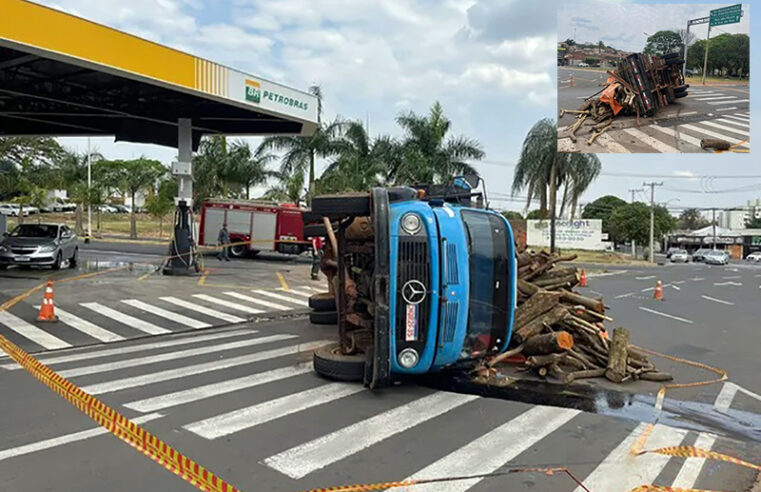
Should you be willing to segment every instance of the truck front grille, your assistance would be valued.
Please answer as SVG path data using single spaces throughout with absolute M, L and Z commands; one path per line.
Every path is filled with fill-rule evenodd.
M 445 304 L 444 325 L 442 339 L 443 342 L 448 343 L 453 343 L 459 308 L 458 302 L 448 302 Z
M 408 346 L 414 348 L 420 353 L 424 348 L 430 319 L 431 301 L 431 259 L 428 238 L 424 236 L 399 237 L 397 261 L 396 325 L 397 343 L 397 353 Z M 417 340 L 405 342 L 407 312 L 407 308 L 410 303 L 405 299 L 403 291 L 406 284 L 415 279 L 425 286 L 426 294 L 424 300 L 417 305 Z

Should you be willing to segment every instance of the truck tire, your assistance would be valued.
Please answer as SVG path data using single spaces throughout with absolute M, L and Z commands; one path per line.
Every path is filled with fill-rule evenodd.
M 679 58 L 681 54 L 677 53 L 668 53 L 662 56 L 663 59 L 668 59 Z
M 314 237 L 327 237 L 327 231 L 324 224 L 310 224 L 304 226 L 303 232 L 306 239 L 310 239 Z
M 334 295 L 327 292 L 324 293 L 320 293 L 310 296 L 308 301 L 309 307 L 318 312 L 336 311 L 336 303 Z
M 336 325 L 338 322 L 338 316 L 337 311 L 333 310 L 334 311 L 313 311 L 309 313 L 309 319 L 310 323 L 317 325 Z
M 688 87 L 689 89 L 689 84 L 684 84 L 686 85 L 677 86 L 679 87 L 674 88 L 674 92 L 683 92 L 687 90 Z
M 230 256 L 237 258 L 241 258 L 245 256 L 246 256 L 247 250 L 246 245 L 242 244 L 238 244 L 229 247 L 229 252 Z
M 675 93 L 675 98 L 680 98 L 685 97 L 689 94 L 685 91 L 683 92 Z
M 363 380 L 365 368 L 365 358 L 364 354 L 349 355 L 341 354 L 339 344 L 333 344 L 316 349 L 313 356 L 313 364 L 315 372 L 319 375 L 326 378 L 334 380 L 352 382 L 359 382 Z
M 302 212 L 302 221 L 304 225 L 318 223 L 322 224 L 322 217 L 321 215 L 311 211 L 310 209 L 306 211 Z
M 671 58 L 665 60 L 666 65 L 676 65 L 685 63 L 685 60 L 681 58 Z
M 415 189 L 408 187 L 394 187 L 388 189 L 389 202 L 409 201 L 418 199 L 418 193 Z
M 315 197 L 312 202 L 312 212 L 319 214 L 326 217 L 334 217 L 338 218 L 352 216 L 370 216 L 370 197 L 369 193 L 363 192 L 361 193 L 347 193 L 331 195 L 323 195 Z

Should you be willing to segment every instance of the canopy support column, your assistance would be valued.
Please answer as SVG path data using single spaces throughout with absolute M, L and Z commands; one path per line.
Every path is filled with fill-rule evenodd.
M 192 208 L 193 202 L 192 159 L 192 124 L 191 119 L 181 117 L 178 121 L 178 160 L 172 163 L 172 174 L 178 178 L 178 194 L 175 200 L 176 202 L 174 236 L 170 245 L 168 257 L 162 270 L 165 275 L 188 275 L 192 273 L 191 268 L 197 273 L 199 269 L 196 244 L 193 234 Z

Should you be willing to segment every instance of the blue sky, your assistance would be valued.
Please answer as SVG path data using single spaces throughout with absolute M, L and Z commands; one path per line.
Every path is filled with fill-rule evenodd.
M 564 4 L 570 9 L 578 2 L 545 0 L 373 0 L 349 2 L 338 0 L 98 0 L 56 0 L 40 2 L 257 75 L 303 89 L 317 83 L 323 87 L 326 116 L 369 120 L 371 133 L 400 134 L 393 118 L 403 111 L 426 112 L 434 100 L 440 100 L 453 123 L 453 132 L 480 140 L 487 158 L 477 165 L 495 198 L 509 195 L 513 167 L 526 131 L 540 118 L 556 116 L 556 40 L 568 26 L 555 15 Z M 761 174 L 750 154 L 601 156 L 605 174 L 627 173 L 669 175 Z M 699 195 L 659 189 L 658 201 L 680 199 L 679 205 L 732 206 L 761 195 L 761 177 L 757 190 L 743 193 Z M 111 159 L 149 155 L 169 163 L 176 151 L 155 146 L 113 142 L 107 138 L 92 139 L 93 145 Z M 628 198 L 627 190 L 639 186 L 644 179 L 602 176 L 583 198 L 585 202 L 608 192 Z M 637 22 L 650 23 L 651 17 L 643 16 L 613 30 L 622 36 L 630 28 L 634 50 L 637 46 L 636 33 L 656 28 L 637 26 Z M 701 188 L 701 180 L 663 178 L 677 189 Z M 751 184 L 755 181 L 713 180 L 715 190 Z M 758 51 L 757 40 L 752 38 L 752 80 L 756 80 Z M 507 209 L 523 208 L 519 201 L 494 200 L 494 205 Z M 84 151 L 85 139 L 64 139 L 64 144 Z M 645 3 L 610 0 L 604 4 Z M 674 5 L 674 16 L 686 9 Z M 758 98 L 752 98 L 751 108 L 755 111 Z M 751 16 L 751 29 L 759 22 Z M 577 38 L 584 38 L 577 28 Z

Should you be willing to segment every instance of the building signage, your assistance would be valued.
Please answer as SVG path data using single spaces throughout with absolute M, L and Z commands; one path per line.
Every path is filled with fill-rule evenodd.
M 309 110 L 309 104 L 305 101 L 284 93 L 268 88 L 262 89 L 260 82 L 250 79 L 246 79 L 245 84 L 245 100 L 259 105 L 264 100 L 280 105 L 305 111 Z
M 581 219 L 577 220 L 556 220 L 556 247 L 592 250 L 604 250 L 602 227 L 602 219 Z M 527 245 L 545 247 L 550 245 L 550 220 L 526 220 L 527 232 Z
M 715 26 L 741 22 L 740 21 L 742 14 L 742 3 L 730 6 L 721 8 L 710 11 L 710 26 Z

